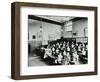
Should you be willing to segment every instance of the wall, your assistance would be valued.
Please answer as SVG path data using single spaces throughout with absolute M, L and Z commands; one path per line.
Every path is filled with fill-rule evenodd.
M 40 32 L 40 30 L 41 22 L 39 21 L 33 20 L 32 19 L 30 23 L 30 20 L 28 25 L 29 27 L 29 42 L 41 41 L 43 44 L 44 45 L 48 44 L 48 40 L 53 40 L 60 39 L 61 35 L 61 31 L 59 30 L 61 30 L 61 26 L 59 25 L 54 24 L 50 23 L 42 22 L 42 32 Z M 34 40 L 32 37 L 34 34 L 36 37 Z
M 88 25 L 88 20 L 86 19 L 83 19 L 73 22 L 73 26 L 72 33 L 76 33 L 77 34 L 72 36 L 74 37 L 72 38 L 77 37 L 76 40 L 78 42 L 83 42 L 85 40 L 84 37 L 88 36 L 86 35 L 85 34 L 84 28 L 85 29 L 89 28 L 88 27 L 87 23 Z M 86 34 L 87 34 L 87 33 L 86 32 Z
M 84 37 L 84 29 L 86 29 L 88 25 L 87 26 L 88 20 L 86 19 L 83 19 L 73 22 L 73 27 L 72 32 L 77 34 L 75 35 L 77 36 L 72 36 L 75 37 Z
M 29 21 L 28 25 L 28 29 L 29 33 L 28 32 L 29 36 L 29 41 L 31 41 L 36 40 L 37 36 L 34 40 L 32 37 L 34 34 L 36 36 L 38 34 L 36 33 L 40 31 L 39 27 L 40 29 L 40 25 L 39 21 L 33 20 L 30 21 L 30 19 L 27 21 Z
M 87 39 L 88 38 L 84 39 L 84 37 L 88 36 L 86 35 L 85 34 L 84 29 L 87 29 L 88 27 L 87 23 L 88 25 L 88 20 L 86 19 L 83 19 L 79 20 L 72 22 L 72 31 L 68 31 L 64 30 L 63 36 L 65 37 L 63 38 L 73 38 L 71 37 L 76 38 L 76 41 L 79 42 L 83 42 L 85 40 L 86 43 Z M 76 35 L 73 35 L 73 33 L 76 33 Z M 66 28 L 66 27 L 65 26 L 65 28 Z M 86 32 L 86 34 L 87 34 L 87 33 Z
M 93 6 L 97 6 L 99 7 L 98 10 L 99 10 L 98 15 L 98 22 L 100 22 L 100 4 L 100 0 L 1 0 L 0 5 L 0 11 L 1 9 L 0 16 L 0 82 L 16 82 L 18 81 L 13 80 L 10 78 L 11 62 L 11 2 L 16 1 L 34 2 L 43 3 L 61 4 L 76 5 L 80 5 Z M 71 77 L 55 78 L 45 79 L 27 80 L 23 80 L 17 82 L 89 82 L 89 81 L 96 82 L 100 82 L 100 70 L 97 71 L 99 72 L 98 75 L 88 76 Z M 98 49 L 100 49 L 100 41 L 100 37 L 98 37 Z M 100 50 L 98 52 L 98 60 L 99 58 L 98 62 L 100 62 L 100 57 L 99 53 L 100 55 Z M 98 28 L 98 35 L 100 35 L 100 28 Z M 98 64 L 98 69 L 100 69 L 100 64 Z M 98 27 L 100 27 L 100 24 L 98 24 Z
M 37 35 L 41 35 L 40 28 L 40 24 L 41 26 L 40 21 L 35 22 L 31 23 L 29 25 L 29 41 L 31 41 L 35 39 L 32 39 L 32 35 L 36 35 L 36 39 L 34 40 L 38 40 L 37 41 L 39 40 L 39 37 L 41 41 L 41 37 L 43 37 L 44 40 L 52 40 L 50 39 L 54 40 L 58 38 L 59 39 L 61 34 L 60 29 L 61 31 L 61 26 L 59 25 L 49 23 L 43 22 L 42 23 L 42 29 L 43 33 L 42 31 L 43 36 L 40 37 Z

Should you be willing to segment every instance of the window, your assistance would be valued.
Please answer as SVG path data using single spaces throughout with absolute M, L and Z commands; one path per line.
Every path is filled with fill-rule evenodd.
M 68 21 L 67 23 L 66 21 L 65 27 L 65 31 L 72 31 L 72 21 Z

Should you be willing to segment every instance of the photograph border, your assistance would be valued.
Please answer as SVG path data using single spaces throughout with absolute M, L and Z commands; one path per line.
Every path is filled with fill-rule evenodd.
M 97 49 L 98 37 L 97 33 L 98 31 L 97 23 L 98 25 L 97 21 L 98 23 L 97 18 L 98 18 L 97 15 L 97 7 L 88 6 L 84 6 L 70 5 L 53 4 L 35 3 L 21 2 L 13 2 L 11 5 L 11 78 L 16 80 L 31 79 L 47 78 L 63 77 L 76 76 L 92 75 L 97 75 L 97 67 L 98 69 L 97 62 L 98 61 L 97 58 L 98 57 L 97 55 L 98 47 Z M 20 8 L 22 7 L 32 7 L 45 8 L 49 8 L 64 9 L 71 9 L 82 10 L 86 10 L 90 11 L 90 10 L 94 11 L 94 56 L 95 54 L 94 59 L 94 71 L 88 72 L 80 72 L 76 73 L 78 72 L 72 73 L 67 73 L 51 74 L 35 75 L 20 75 L 20 33 L 21 35 L 20 30 Z

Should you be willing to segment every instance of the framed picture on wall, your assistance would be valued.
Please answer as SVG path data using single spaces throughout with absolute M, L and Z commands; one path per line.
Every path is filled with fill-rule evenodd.
M 96 75 L 97 73 L 97 7 L 87 6 L 68 5 L 54 4 L 33 3 L 19 2 L 15 2 L 11 4 L 11 43 L 11 71 L 11 78 L 16 80 L 25 79 L 49 78 L 60 77 L 78 76 L 91 75 Z

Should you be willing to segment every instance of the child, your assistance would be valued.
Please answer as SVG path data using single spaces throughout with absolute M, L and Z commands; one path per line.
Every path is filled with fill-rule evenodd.
M 58 64 L 61 65 L 62 63 L 62 61 L 63 57 L 61 52 L 60 52 L 57 59 Z
M 63 64 L 66 65 L 68 65 L 70 61 L 70 56 L 69 52 L 66 53 L 65 49 L 63 53 L 64 57 L 64 61 Z
M 73 61 L 75 64 L 79 63 L 79 57 L 75 48 L 74 47 L 74 51 L 72 55 L 73 55 Z

